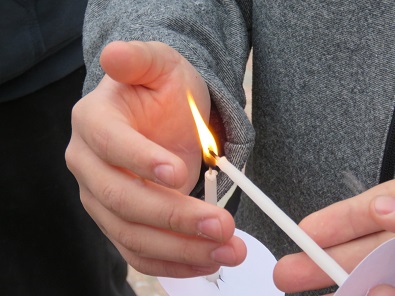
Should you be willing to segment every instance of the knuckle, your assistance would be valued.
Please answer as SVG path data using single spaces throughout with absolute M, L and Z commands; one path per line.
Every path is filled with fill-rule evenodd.
M 81 102 L 82 100 L 78 101 L 73 107 L 71 111 L 71 120 L 73 124 L 76 123 L 78 123 L 82 117 L 82 106 Z
M 131 252 L 138 256 L 141 256 L 143 250 L 143 246 L 142 241 L 135 236 L 132 232 L 121 230 L 118 234 L 118 239 L 119 243 Z
M 70 145 L 66 148 L 65 153 L 65 159 L 67 168 L 72 172 L 75 170 L 74 154 L 74 150 Z
M 180 231 L 180 223 L 182 223 L 182 219 L 178 210 L 178 207 L 177 207 L 173 205 L 169 205 L 168 207 L 164 207 L 163 209 L 165 212 L 166 221 L 170 230 L 176 232 Z
M 79 158 L 81 157 L 79 152 L 77 148 L 76 147 L 75 139 L 72 137 L 69 144 L 66 149 L 65 152 L 64 156 L 66 165 L 69 171 L 70 171 L 75 175 L 78 173 L 79 169 Z
M 346 210 L 346 218 L 348 221 L 350 237 L 359 237 L 361 232 L 359 222 L 358 224 L 356 220 L 351 217 L 355 217 L 355 214 L 358 214 L 358 210 L 354 207 L 352 206 L 348 206 L 348 207 Z
M 95 106 L 94 112 L 85 98 L 82 98 L 73 108 L 71 114 L 71 118 L 73 130 L 80 134 L 83 139 L 96 153 L 100 158 L 107 159 L 108 150 L 108 146 L 111 141 L 111 130 L 104 123 L 102 119 L 106 111 L 104 111 L 102 106 Z
M 188 264 L 192 263 L 195 255 L 196 255 L 191 246 L 188 242 L 183 242 L 180 246 L 180 259 L 182 263 L 184 263 Z
M 103 203 L 110 211 L 119 213 L 123 210 L 126 204 L 126 190 L 121 187 L 111 184 L 107 184 L 103 187 L 102 191 L 102 195 Z
M 109 131 L 107 129 L 100 126 L 95 126 L 97 127 L 92 128 L 92 132 L 91 134 L 93 146 L 100 158 L 104 160 L 108 160 L 109 156 L 109 144 L 111 141 L 111 135 Z

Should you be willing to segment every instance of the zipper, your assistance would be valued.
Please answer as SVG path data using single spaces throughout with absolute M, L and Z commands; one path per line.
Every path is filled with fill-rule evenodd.
M 395 108 L 394 110 L 389 129 L 385 148 L 383 158 L 380 175 L 379 183 L 382 183 L 393 179 L 394 178 L 395 168 Z

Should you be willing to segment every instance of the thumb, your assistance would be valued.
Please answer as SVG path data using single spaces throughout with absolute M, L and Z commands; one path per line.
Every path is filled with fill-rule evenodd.
M 395 288 L 391 286 L 387 285 L 381 285 L 372 289 L 367 295 L 368 296 L 395 296 Z
M 163 43 L 159 42 L 146 42 L 134 41 L 128 42 L 120 41 L 116 41 L 107 45 L 101 53 L 100 62 L 103 69 L 111 78 L 119 82 L 132 85 L 142 85 L 151 89 L 156 89 L 161 86 L 164 80 L 167 76 L 181 61 L 181 55 L 175 50 Z
M 395 196 L 387 195 L 382 196 L 378 196 L 374 198 L 371 202 L 371 212 L 372 216 L 376 222 L 378 224 L 384 229 L 395 233 Z

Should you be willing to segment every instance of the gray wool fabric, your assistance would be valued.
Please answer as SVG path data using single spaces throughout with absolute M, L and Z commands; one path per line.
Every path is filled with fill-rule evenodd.
M 96 86 L 103 74 L 98 62 L 101 49 L 112 40 L 153 40 L 165 42 L 179 51 L 196 67 L 206 81 L 224 129 L 224 155 L 240 169 L 249 156 L 246 174 L 293 219 L 298 222 L 307 215 L 330 204 L 353 196 L 379 183 L 384 151 L 393 114 L 395 99 L 395 1 L 346 0 L 326 1 L 232 1 L 204 0 L 128 1 L 93 0 L 89 2 L 84 31 L 84 51 L 88 73 L 84 92 L 88 92 Z M 299 250 L 281 230 L 246 197 L 242 196 L 240 207 L 236 215 L 237 227 L 260 239 L 278 258 Z M 251 46 L 253 47 L 253 95 L 252 128 L 243 111 L 245 100 L 242 85 L 244 70 Z M 220 194 L 225 193 L 232 184 L 227 177 L 220 174 Z M 318 292 L 306 292 L 293 295 L 318 295 Z

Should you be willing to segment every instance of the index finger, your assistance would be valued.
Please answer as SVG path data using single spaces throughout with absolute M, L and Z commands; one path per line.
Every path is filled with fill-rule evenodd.
M 224 209 L 214 206 L 192 197 L 186 196 L 176 191 L 139 178 L 104 162 L 82 144 L 80 148 L 80 153 L 75 154 L 75 161 L 80 164 L 74 171 L 80 183 L 102 206 L 123 220 L 190 235 L 201 235 L 219 242 L 224 242 L 230 239 L 233 235 L 235 224 L 232 216 Z M 91 199 L 81 195 L 82 203 L 89 208 L 92 203 Z M 92 216 L 97 216 L 94 210 L 88 210 Z
M 303 219 L 299 224 L 320 246 L 324 248 L 343 243 L 354 239 L 363 236 L 382 230 L 382 227 L 377 223 L 375 218 L 371 211 L 370 204 L 374 198 L 381 195 L 386 196 L 395 194 L 394 182 L 390 181 L 376 186 L 354 197 L 338 202 L 312 214 Z
M 185 163 L 182 159 L 168 150 L 147 138 L 131 127 L 129 122 L 112 107 L 109 102 L 101 103 L 100 94 L 90 93 L 76 105 L 73 110 L 73 130 L 78 131 L 79 135 L 84 142 L 103 160 L 116 166 L 125 168 L 146 179 L 152 180 L 156 182 L 171 188 L 180 188 L 189 184 L 185 184 L 188 173 Z M 195 152 L 191 147 L 187 153 L 195 153 L 199 156 L 200 152 L 197 148 Z M 90 100 L 89 96 L 97 95 L 87 104 L 84 100 Z M 93 99 L 99 102 L 98 104 L 92 104 Z M 192 165 L 200 166 L 200 162 Z

